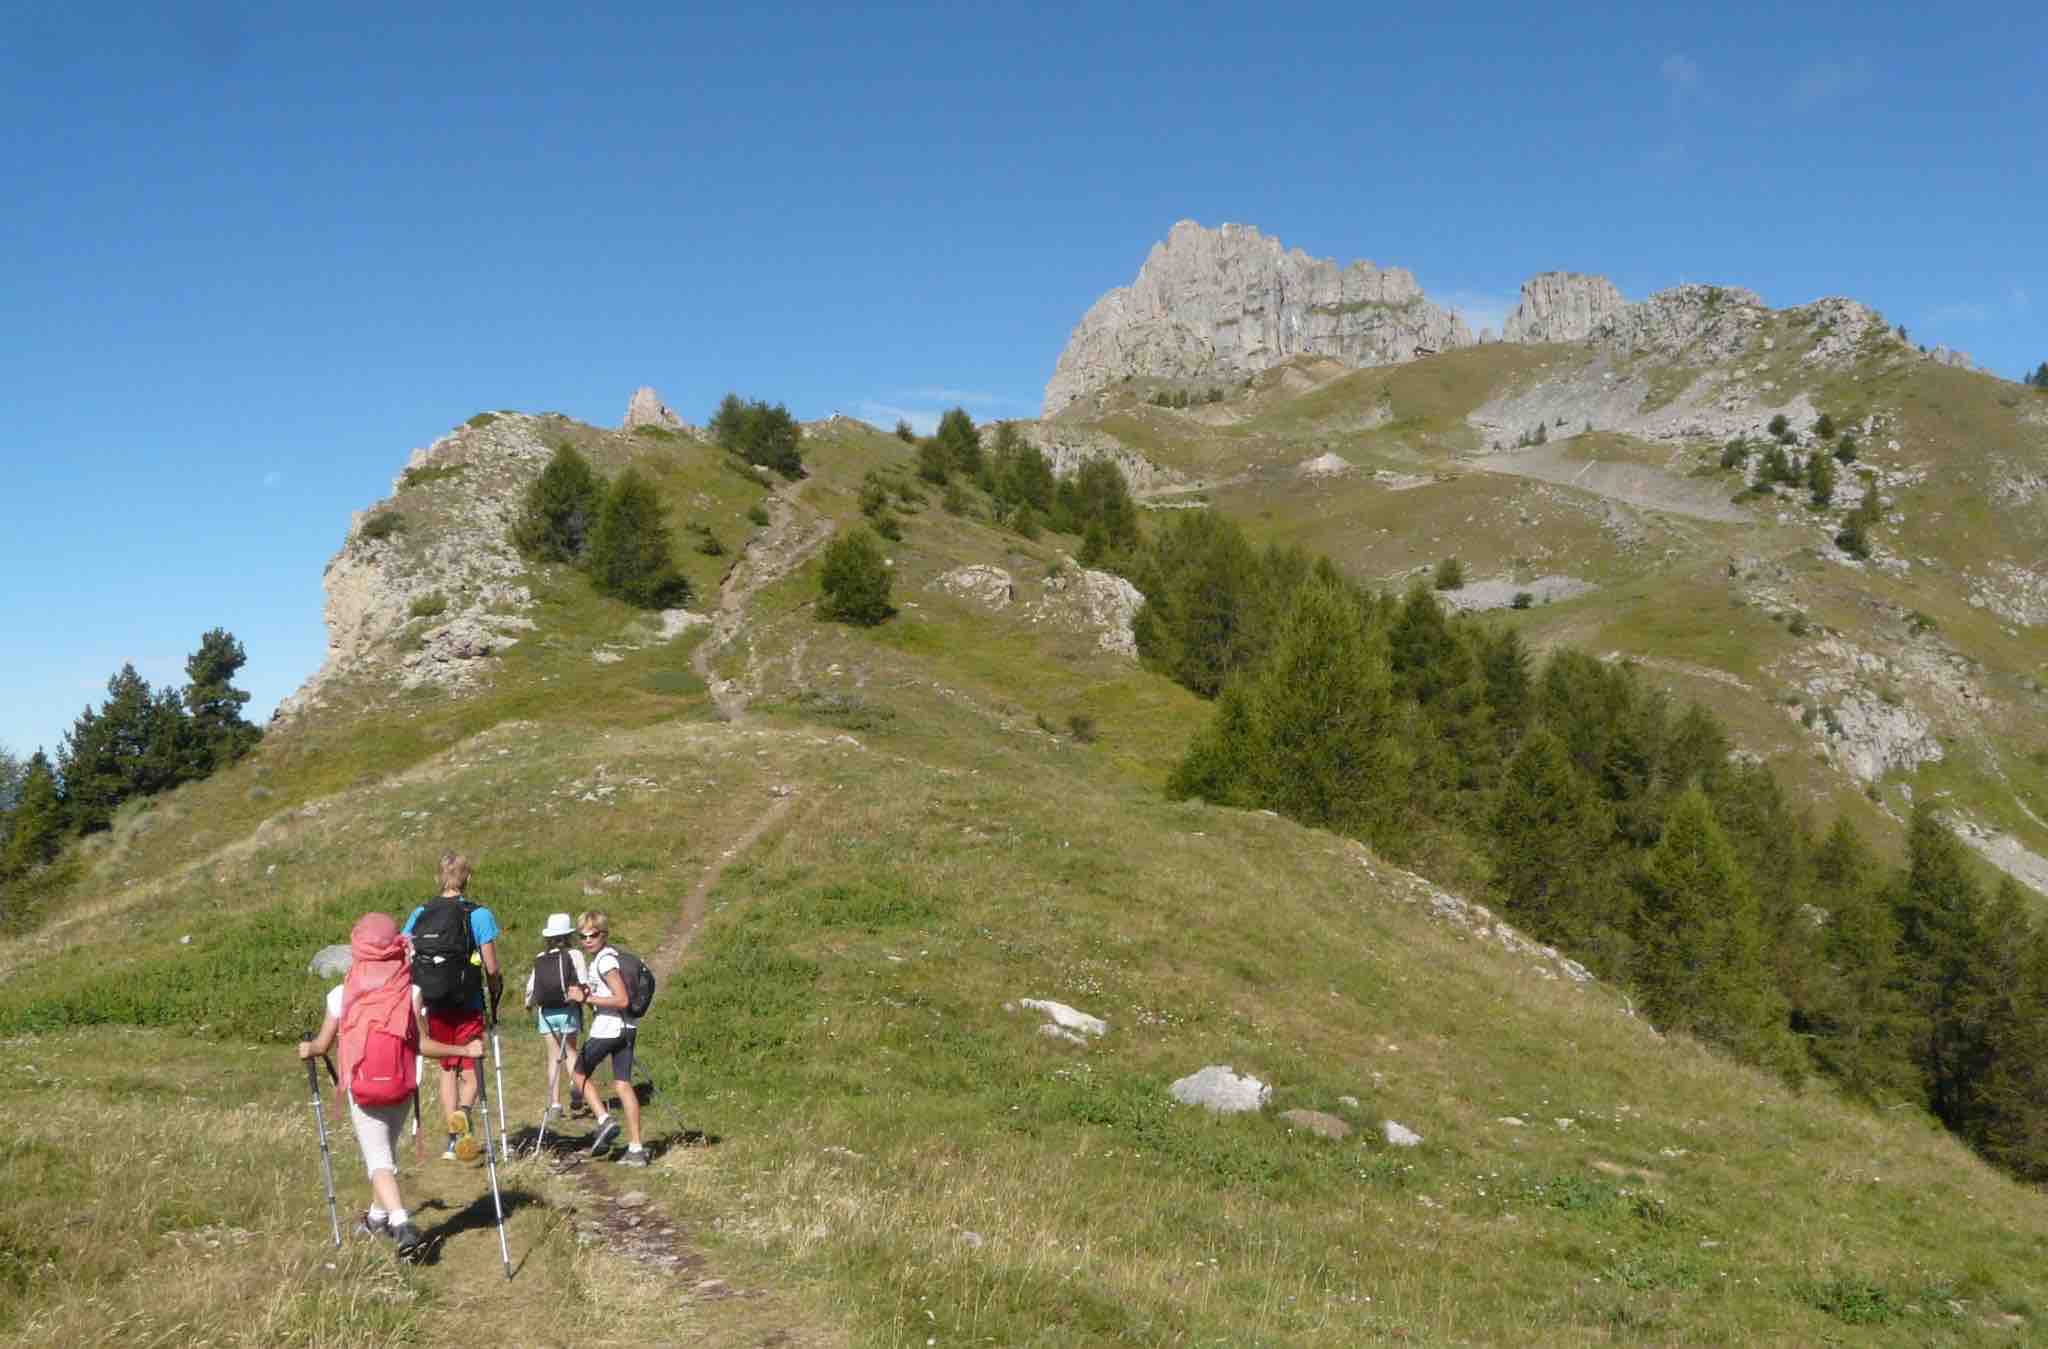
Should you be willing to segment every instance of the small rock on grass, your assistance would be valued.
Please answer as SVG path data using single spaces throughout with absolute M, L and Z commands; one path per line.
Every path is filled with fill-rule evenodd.
M 1292 1109 L 1283 1113 L 1282 1118 L 1289 1123 L 1329 1139 L 1340 1140 L 1349 1136 L 1352 1131 L 1350 1124 L 1335 1116 L 1319 1111 L 1304 1109 Z
M 1171 1084 L 1170 1093 L 1184 1104 L 1203 1106 L 1219 1113 L 1238 1113 L 1261 1110 L 1270 1099 L 1272 1087 L 1249 1075 L 1239 1076 L 1230 1065 L 1210 1065 Z
M 1386 1120 L 1382 1122 L 1382 1135 L 1388 1144 L 1398 1147 L 1417 1147 L 1425 1140 L 1418 1134 L 1393 1120 Z

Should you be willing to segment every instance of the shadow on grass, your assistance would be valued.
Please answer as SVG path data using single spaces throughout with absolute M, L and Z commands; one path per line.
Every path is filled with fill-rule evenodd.
M 439 1263 L 442 1248 L 447 1241 L 464 1233 L 477 1230 L 494 1231 L 499 1221 L 488 1182 L 476 1198 L 432 1227 L 421 1229 L 427 1252 L 417 1263 L 430 1266 Z M 499 1193 L 505 1218 L 508 1222 L 515 1213 L 524 1208 L 545 1203 L 541 1196 L 525 1189 L 501 1189 Z M 431 1210 L 445 1211 L 449 1207 L 446 1201 L 436 1199 L 424 1202 L 415 1213 Z

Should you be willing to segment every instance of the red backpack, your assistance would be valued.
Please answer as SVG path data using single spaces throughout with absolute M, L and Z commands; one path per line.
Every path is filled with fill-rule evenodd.
M 346 1088 L 356 1104 L 366 1107 L 395 1105 L 412 1097 L 417 1086 L 419 1031 L 410 1001 L 411 989 L 407 982 L 395 979 L 390 989 L 381 988 L 362 995 L 363 1006 L 350 1006 L 342 1018 L 345 1030 L 365 1019 L 370 1023 L 364 1031 L 361 1053 L 348 1066 Z M 404 1025 L 404 1035 L 397 1034 L 390 1028 L 395 1022 Z
M 416 1033 L 403 1039 L 382 1028 L 374 1028 L 368 1033 L 364 1053 L 352 1067 L 348 1088 L 356 1104 L 367 1107 L 397 1104 L 412 1099 L 417 1086 L 418 1043 Z

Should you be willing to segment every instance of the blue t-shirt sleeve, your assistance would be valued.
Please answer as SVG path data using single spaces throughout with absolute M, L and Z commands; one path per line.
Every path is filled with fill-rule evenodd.
M 492 942 L 500 935 L 501 930 L 493 912 L 488 907 L 478 906 L 469 914 L 473 938 L 477 946 Z
M 424 910 L 424 905 L 415 908 L 402 927 L 401 932 L 405 935 L 410 935 L 418 918 Z

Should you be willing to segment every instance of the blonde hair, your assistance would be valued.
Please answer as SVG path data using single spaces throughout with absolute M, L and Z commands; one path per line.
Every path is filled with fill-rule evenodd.
M 443 854 L 439 866 L 439 879 L 443 891 L 464 892 L 472 873 L 471 862 L 461 854 L 451 850 Z
M 586 910 L 579 915 L 576 926 L 580 929 L 592 929 L 609 936 L 609 921 L 607 913 L 600 910 Z

